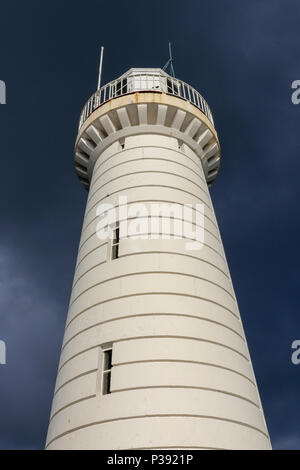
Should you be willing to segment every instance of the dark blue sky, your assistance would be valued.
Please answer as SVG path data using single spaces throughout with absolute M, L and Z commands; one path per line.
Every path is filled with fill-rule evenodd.
M 99 47 L 105 45 L 103 83 L 119 76 L 131 67 L 162 67 L 167 59 L 168 39 L 173 42 L 176 75 L 196 88 L 206 98 L 213 112 L 222 150 L 221 171 L 211 191 L 228 259 L 273 445 L 277 449 L 300 449 L 300 366 L 291 364 L 291 342 L 300 338 L 299 295 L 299 241 L 300 107 L 291 103 L 291 82 L 300 78 L 300 0 L 189 0 L 118 1 L 52 2 L 2 0 L 0 10 L 0 77 L 7 85 L 7 105 L 0 105 L 1 161 L 0 301 L 0 338 L 7 342 L 7 365 L 0 367 L 0 448 L 19 449 L 42 448 L 44 444 L 87 192 L 81 187 L 73 170 L 73 149 L 81 106 L 96 89 Z

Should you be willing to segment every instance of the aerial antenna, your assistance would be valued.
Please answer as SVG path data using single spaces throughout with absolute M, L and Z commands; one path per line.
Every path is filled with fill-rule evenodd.
M 169 42 L 169 58 L 165 65 L 164 65 L 163 69 L 164 71 L 167 70 L 168 66 L 170 69 L 170 75 L 173 77 L 175 77 L 175 74 L 173 64 L 174 60 L 172 56 L 172 53 L 171 42 Z
M 101 86 L 101 80 L 102 70 L 103 56 L 104 48 L 105 47 L 101 46 L 100 59 L 99 70 L 98 81 L 98 85 L 97 90 L 99 90 Z

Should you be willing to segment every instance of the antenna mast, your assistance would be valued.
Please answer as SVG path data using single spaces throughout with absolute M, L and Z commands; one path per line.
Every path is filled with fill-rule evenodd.
M 99 69 L 98 82 L 97 90 L 99 90 L 101 86 L 101 80 L 102 70 L 103 56 L 104 48 L 105 47 L 101 46 L 100 59 Z
M 171 42 L 169 42 L 169 58 L 164 67 L 163 68 L 164 72 L 169 66 L 170 68 L 170 75 L 173 77 L 175 77 L 175 74 L 173 64 L 174 60 L 172 56 L 172 53 Z

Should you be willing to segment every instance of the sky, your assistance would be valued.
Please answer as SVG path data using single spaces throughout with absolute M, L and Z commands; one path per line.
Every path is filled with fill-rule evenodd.
M 87 193 L 78 181 L 73 168 L 73 151 L 81 108 L 96 89 L 100 46 L 105 45 L 102 84 L 118 77 L 132 67 L 162 67 L 168 58 L 168 40 L 172 41 L 176 76 L 196 88 L 207 100 L 212 110 L 222 149 L 221 171 L 211 189 L 211 193 L 230 268 L 272 442 L 274 449 L 300 449 L 300 367 L 291 362 L 291 343 L 300 338 L 299 294 L 300 260 L 299 242 L 300 107 L 291 102 L 291 83 L 300 78 L 300 2 L 296 0 L 188 0 L 116 1 L 52 2 L 2 0 L 0 8 L 0 79 L 6 83 L 6 104 L 0 106 L 1 166 L 0 202 L 1 206 L 0 255 L 0 340 L 6 341 L 7 365 L 0 365 L 0 449 L 42 449 L 44 445 Z

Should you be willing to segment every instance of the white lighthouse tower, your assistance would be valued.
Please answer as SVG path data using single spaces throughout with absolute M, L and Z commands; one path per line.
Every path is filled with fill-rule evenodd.
M 208 188 L 217 176 L 220 162 L 220 147 L 211 112 L 203 97 L 192 87 L 159 69 L 133 69 L 101 88 L 90 98 L 82 111 L 75 148 L 75 168 L 81 182 L 89 190 L 55 390 L 46 445 L 47 449 L 269 449 L 270 441 L 226 259 Z M 184 217 L 174 215 L 169 226 L 164 212 L 158 215 L 155 235 L 146 212 L 154 205 L 158 210 L 172 206 L 189 207 L 192 215 L 202 206 L 202 222 L 193 225 L 200 225 L 204 235 L 198 250 L 189 248 L 194 236 L 178 234 L 178 225 Z M 113 237 L 105 239 L 99 238 L 99 208 L 105 206 L 108 214 L 115 205 L 119 207 L 118 218 L 104 227 Z M 122 236 L 121 224 L 126 218 L 122 206 L 126 207 L 127 219 L 142 227 L 147 227 L 141 237 Z M 139 213 L 130 210 L 138 205 Z

